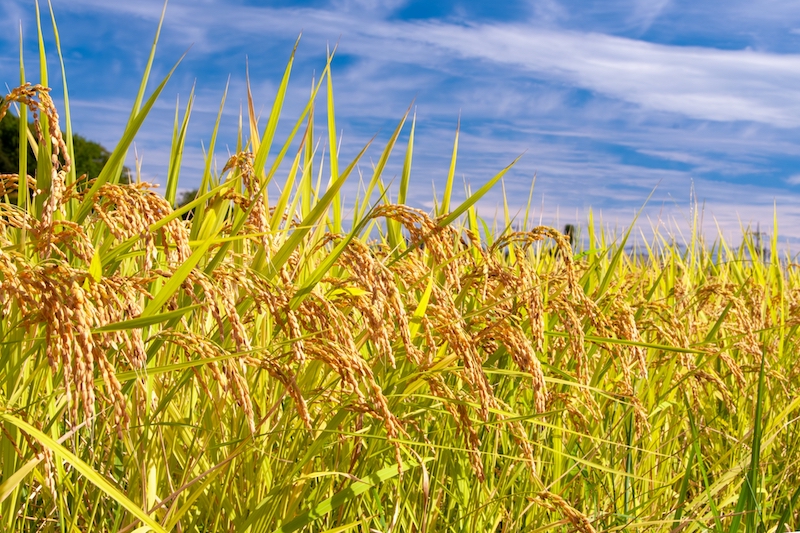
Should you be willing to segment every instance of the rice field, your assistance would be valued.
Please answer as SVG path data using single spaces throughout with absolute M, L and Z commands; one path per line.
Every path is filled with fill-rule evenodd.
M 576 244 L 554 228 L 527 225 L 530 206 L 516 232 L 479 218 L 475 205 L 509 170 L 502 169 L 459 203 L 452 202 L 453 170 L 432 213 L 405 204 L 412 173 L 415 122 L 406 114 L 369 170 L 355 204 L 342 201 L 342 187 L 358 170 L 362 153 L 351 162 L 338 159 L 330 56 L 313 92 L 286 139 L 276 135 L 291 70 L 293 53 L 265 124 L 257 121 L 250 93 L 238 149 L 219 174 L 212 169 L 217 130 L 212 131 L 198 197 L 177 210 L 174 206 L 191 103 L 177 114 L 165 195 L 146 184 L 120 182 L 126 152 L 169 77 L 149 95 L 142 88 L 123 136 L 99 176 L 77 176 L 72 167 L 70 113 L 53 105 L 42 48 L 39 84 L 29 84 L 22 64 L 20 85 L 1 101 L 0 114 L 19 113 L 21 140 L 35 148 L 37 175 L 25 176 L 27 151 L 20 150 L 20 173 L 0 177 L 0 423 L 0 530 L 31 532 L 491 532 L 544 531 L 785 532 L 800 528 L 800 452 L 798 376 L 800 272 L 777 248 L 777 221 L 767 254 L 746 234 L 742 246 L 707 240 L 696 230 L 685 248 L 660 233 L 633 253 L 627 246 L 631 231 L 613 236 L 588 219 Z M 382 174 L 391 155 L 405 161 L 396 191 Z M 325 106 L 327 121 L 315 120 L 315 106 Z M 141 87 L 147 87 L 152 56 Z

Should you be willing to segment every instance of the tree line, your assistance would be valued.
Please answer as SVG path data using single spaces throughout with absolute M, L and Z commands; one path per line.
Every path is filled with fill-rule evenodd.
M 89 179 L 96 178 L 102 170 L 110 156 L 110 152 L 98 143 L 91 141 L 80 135 L 73 134 L 74 162 L 77 176 L 87 175 Z M 8 112 L 0 122 L 0 173 L 15 174 L 19 172 L 19 118 Z M 35 176 L 36 162 L 32 149 L 28 145 L 27 170 L 28 175 Z M 125 180 L 129 174 L 128 170 L 124 168 L 121 179 Z

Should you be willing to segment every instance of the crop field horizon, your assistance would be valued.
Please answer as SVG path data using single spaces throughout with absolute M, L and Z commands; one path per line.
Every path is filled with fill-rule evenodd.
M 0 175 L 0 530 L 19 532 L 417 532 L 641 531 L 782 533 L 800 528 L 800 398 L 796 393 L 800 372 L 800 266 L 779 243 L 777 214 L 771 232 L 743 230 L 741 244 L 704 240 L 696 218 L 682 242 L 658 231 L 635 242 L 634 225 L 614 234 L 591 217 L 576 229 L 529 224 L 531 205 L 519 218 L 511 215 L 505 191 L 502 214 L 492 220 L 479 216 L 478 201 L 497 189 L 514 161 L 483 183 L 467 185 L 463 201 L 454 201 L 457 132 L 447 182 L 427 211 L 406 205 L 414 158 L 416 118 L 410 107 L 372 162 L 339 158 L 333 83 L 335 49 L 329 55 L 300 116 L 282 117 L 294 51 L 264 119 L 249 89 L 235 152 L 217 173 L 213 160 L 219 125 L 210 133 L 201 186 L 178 207 L 180 173 L 193 99 L 177 109 L 163 195 L 146 182 L 121 180 L 127 153 L 177 65 L 147 93 L 157 38 L 125 131 L 98 176 L 76 175 L 67 82 L 63 110 L 53 104 L 43 43 L 36 84 L 21 60 L 19 85 L 0 101 L 0 117 L 12 111 L 19 119 L 19 173 Z M 396 181 L 383 174 L 392 153 L 404 163 Z M 342 187 L 357 181 L 358 198 L 345 202 Z M 28 145 L 36 157 L 36 175 L 26 175 Z M 279 120 L 292 125 L 287 138 L 279 138 Z M 40 43 L 44 31 L 37 5 Z

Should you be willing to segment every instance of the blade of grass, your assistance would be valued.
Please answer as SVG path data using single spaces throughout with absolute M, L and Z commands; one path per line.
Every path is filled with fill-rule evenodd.
M 19 151 L 18 155 L 19 159 L 18 174 L 19 176 L 17 202 L 17 206 L 23 211 L 27 211 L 28 191 L 27 177 L 28 137 L 28 131 L 27 106 L 20 105 L 19 108 L 19 135 L 18 139 L 19 147 Z M 26 84 L 23 50 L 23 35 L 21 23 L 20 22 L 19 43 L 20 85 Z M 20 231 L 20 247 L 24 250 L 25 234 L 25 230 L 23 227 Z
M 301 157 L 304 151 L 305 136 L 303 136 L 299 149 L 292 163 L 287 175 L 287 179 L 283 186 L 282 190 L 270 221 L 270 228 L 274 231 L 278 230 L 284 217 L 287 216 L 287 225 L 291 218 L 293 210 L 286 210 L 294 185 L 298 171 Z
M 689 353 L 701 355 L 707 353 L 703 351 L 661 344 L 651 343 L 606 337 L 602 337 L 593 335 L 585 335 L 585 340 L 590 342 L 603 343 L 650 348 L 662 351 L 678 353 Z M 565 338 L 569 338 L 571 333 L 546 330 L 544 335 Z
M 157 314 L 163 306 L 177 291 L 191 272 L 198 264 L 202 260 L 206 258 L 206 254 L 211 245 L 215 243 L 216 231 L 215 234 L 203 241 L 187 260 L 177 269 L 148 304 L 141 314 L 141 318 L 151 317 Z
M 70 169 L 65 178 L 65 185 L 68 186 L 76 181 L 76 166 L 71 119 L 71 111 L 70 107 L 66 71 L 60 42 L 60 38 L 51 0 L 48 0 L 48 5 L 51 17 L 52 27 L 54 34 L 55 44 L 60 66 L 62 79 L 63 101 L 63 116 L 64 138 L 68 153 L 72 163 Z M 67 205 L 67 219 L 71 217 L 72 202 Z
M 402 205 L 406 204 L 412 164 L 416 117 L 416 109 L 413 116 L 402 169 L 397 200 L 398 204 Z M 405 247 L 405 242 L 402 235 L 401 225 L 399 221 L 391 220 L 387 220 L 387 230 L 390 248 L 394 250 L 403 250 Z
M 318 435 L 314 441 L 306 450 L 302 458 L 297 462 L 292 470 L 284 479 L 284 483 L 278 485 L 253 509 L 251 514 L 245 518 L 241 524 L 237 525 L 236 530 L 242 533 L 247 533 L 256 522 L 260 520 L 269 509 L 275 495 L 282 492 L 291 486 L 294 478 L 320 451 L 328 442 L 331 438 L 337 435 L 339 426 L 343 423 L 348 414 L 348 410 L 343 408 L 338 410 L 334 416 L 329 419 L 324 429 L 320 430 Z M 396 465 L 393 469 L 397 470 Z
M 161 14 L 145 68 L 136 97 L 129 116 L 128 125 L 132 122 L 135 117 L 139 115 L 154 61 L 158 43 L 166 14 L 167 5 L 169 0 L 164 0 Z M 111 183 L 117 183 L 123 171 L 124 166 L 124 162 L 127 156 L 129 145 L 124 147 L 124 152 L 119 160 L 112 165 L 107 178 Z M 107 168 L 112 163 L 110 158 L 106 165 Z
M 684 396 L 684 403 L 690 425 L 692 437 L 692 445 L 697 464 L 707 497 L 708 504 L 712 513 L 717 532 L 722 533 L 723 530 L 719 511 L 711 493 L 711 487 L 706 470 L 700 445 L 701 441 L 688 398 Z
M 49 436 L 21 419 L 8 413 L 0 413 L 0 418 L 14 425 L 38 441 L 56 455 L 69 463 L 89 481 L 137 518 L 157 532 L 166 533 L 164 529 L 143 510 L 109 482 L 101 474 L 97 472 L 82 460 Z
M 444 227 L 451 224 L 456 220 L 481 198 L 494 187 L 497 182 L 517 163 L 522 156 L 521 155 L 516 158 L 507 166 L 488 181 L 472 195 L 468 198 L 447 216 L 436 223 L 440 227 Z
M 355 220 L 358 221 L 363 218 L 370 204 L 370 199 L 376 185 L 379 181 L 383 171 L 394 148 L 399 135 L 411 110 L 413 102 L 404 114 L 386 145 L 373 171 L 373 175 L 366 189 L 362 206 Z
M 339 181 L 339 165 L 338 161 L 339 153 L 339 147 L 337 143 L 335 116 L 335 110 L 332 77 L 330 70 L 326 78 L 327 82 L 327 116 L 329 147 L 330 179 L 331 183 L 335 183 Z M 340 191 L 340 187 L 337 187 L 331 202 L 333 211 L 332 232 L 337 234 L 342 232 L 342 205 Z M 329 51 L 328 56 L 329 64 L 333 54 Z
M 230 83 L 230 77 L 228 77 L 225 88 L 223 92 L 214 127 L 211 136 L 205 160 L 205 164 L 201 182 L 198 192 L 201 196 L 207 191 L 213 188 L 211 168 L 214 159 L 214 155 L 218 133 Z M 204 201 L 196 206 L 194 213 L 190 235 L 190 239 L 196 240 L 203 222 L 206 206 Z
M 297 310 L 305 298 L 310 295 L 316 285 L 320 282 L 353 239 L 358 236 L 360 232 L 368 222 L 368 218 L 362 218 L 351 230 L 345 238 L 341 240 L 331 252 L 327 256 L 315 269 L 309 277 L 305 279 L 304 285 L 298 289 L 290 302 L 289 306 L 292 311 Z
M 412 163 L 415 131 L 416 119 L 416 109 L 415 111 L 412 120 L 403 167 L 399 187 L 397 202 L 404 205 L 406 202 L 410 178 Z
M 443 195 L 442 202 L 437 213 L 440 216 L 448 213 L 450 209 L 450 204 L 456 166 L 460 125 L 460 116 L 459 114 L 454 142 L 450 165 Z
M 185 56 L 185 53 L 172 68 L 147 101 L 143 107 L 136 115 L 131 117 L 119 142 L 112 152 L 105 166 L 91 188 L 86 194 L 76 216 L 76 223 L 82 223 L 92 210 L 93 201 L 98 189 L 107 182 L 117 180 L 114 176 L 118 175 L 127 153 L 127 151 L 144 120 L 163 90 L 166 84 Z
M 353 500 L 360 495 L 374 487 L 399 475 L 397 465 L 392 465 L 370 475 L 363 481 L 358 481 L 351 484 L 346 488 L 318 504 L 308 511 L 296 517 L 273 531 L 273 533 L 291 533 L 303 528 L 341 506 Z M 403 463 L 404 471 L 414 468 L 419 465 L 415 463 Z
M 33 208 L 35 218 L 41 218 L 44 204 L 50 194 L 53 167 L 51 157 L 52 152 L 51 148 L 49 130 L 49 119 L 46 113 L 39 113 L 40 129 L 44 140 L 38 144 L 36 175 L 36 187 L 39 192 L 34 198 Z M 40 81 L 41 85 L 49 87 L 46 55 L 40 10 L 38 0 L 35 0 L 35 7 L 39 53 Z
M 174 205 L 176 201 L 176 195 L 185 143 L 189 119 L 192 110 L 194 99 L 195 86 L 193 85 L 190 93 L 182 122 L 179 130 L 178 119 L 179 103 L 176 103 L 175 119 L 166 188 L 164 197 L 170 205 Z
M 263 174 L 269 152 L 271 148 L 285 99 L 287 89 L 293 63 L 300 40 L 300 36 L 298 36 L 288 61 L 269 116 L 268 121 L 258 147 L 254 160 L 254 168 L 257 174 Z
M 200 304 L 194 304 L 176 310 L 147 316 L 143 316 L 136 318 L 109 324 L 92 330 L 94 332 L 102 332 L 125 331 L 133 329 L 139 329 L 171 320 L 175 318 L 179 318 L 203 306 Z
M 634 217 L 615 253 L 600 284 L 595 292 L 595 299 L 599 298 L 604 295 L 611 281 L 613 275 L 617 272 L 616 268 L 624 254 L 626 243 L 634 227 L 636 222 L 647 204 L 655 192 L 655 187 L 650 193 L 647 198 Z
M 728 533 L 737 533 L 741 522 L 742 514 L 746 516 L 745 523 L 747 533 L 756 532 L 755 523 L 759 507 L 757 486 L 758 488 L 762 431 L 762 422 L 764 398 L 765 364 L 766 357 L 762 353 L 757 393 L 755 400 L 755 409 L 753 421 L 753 434 L 751 448 L 751 458 L 747 476 L 742 486 L 741 492 L 734 511 L 734 515 Z
M 334 200 L 342 186 L 357 163 L 366 151 L 372 141 L 369 142 L 361 151 L 354 160 L 328 189 L 325 194 L 317 203 L 306 218 L 302 221 L 298 228 L 289 236 L 281 247 L 272 257 L 269 262 L 269 270 L 268 277 L 271 278 L 276 274 L 289 258 L 295 249 L 299 246 L 303 239 L 308 233 L 326 213 L 330 205 Z
M 793 511 L 796 507 L 798 500 L 800 500 L 800 485 L 798 487 L 792 496 L 782 512 L 777 526 L 775 530 L 777 532 L 781 532 L 785 531 L 786 523 L 791 519 Z

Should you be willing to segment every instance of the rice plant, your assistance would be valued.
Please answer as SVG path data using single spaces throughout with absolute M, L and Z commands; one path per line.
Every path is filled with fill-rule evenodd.
M 752 238 L 736 249 L 721 240 L 707 247 L 696 230 L 690 247 L 680 248 L 658 232 L 641 254 L 625 251 L 630 232 L 616 238 L 587 221 L 585 242 L 574 247 L 559 231 L 541 226 L 492 232 L 476 212 L 476 203 L 511 167 L 501 170 L 459 205 L 451 205 L 457 141 L 445 190 L 431 213 L 404 204 L 411 176 L 415 123 L 402 116 L 354 205 L 345 205 L 340 194 L 367 148 L 351 161 L 338 160 L 331 57 L 286 139 L 276 137 L 295 52 L 290 57 L 265 125 L 258 122 L 251 92 L 239 150 L 217 174 L 212 161 L 219 123 L 212 133 L 197 198 L 173 210 L 191 104 L 177 117 L 165 197 L 146 184 L 120 182 L 126 152 L 170 76 L 147 96 L 152 53 L 126 129 L 99 176 L 77 176 L 73 170 L 68 97 L 61 115 L 52 103 L 42 45 L 40 83 L 30 84 L 21 62 L 21 84 L 1 101 L 0 116 L 17 106 L 21 144 L 36 153 L 36 176 L 27 176 L 26 150 L 20 148 L 20 172 L 0 178 L 0 373 L 0 520 L 7 531 L 390 532 L 485 531 L 783 531 L 798 527 L 798 448 L 797 346 L 800 321 L 800 273 L 778 253 L 776 222 L 770 254 L 756 254 Z M 404 131 L 408 133 L 397 203 L 391 202 L 383 172 Z M 314 110 L 324 100 L 327 118 L 320 136 Z

